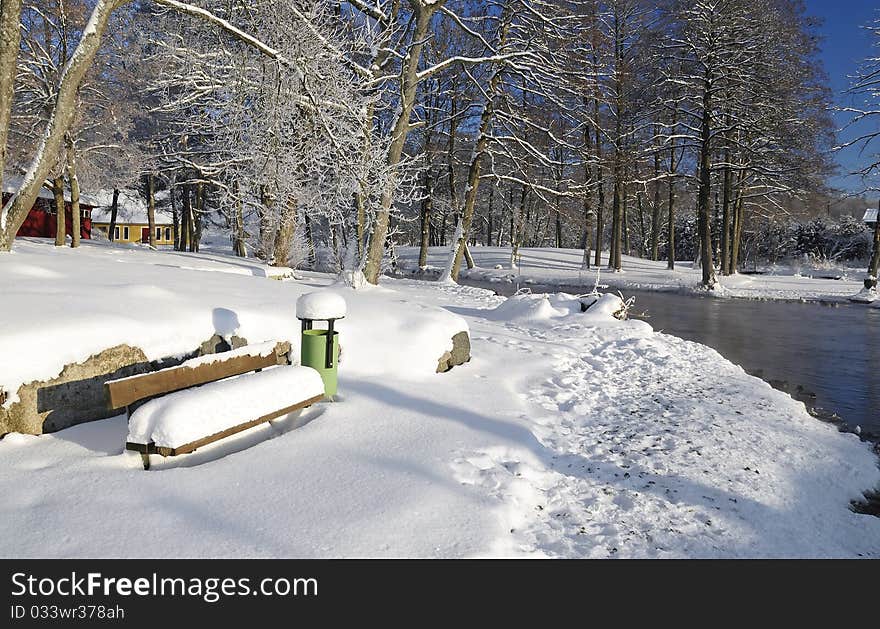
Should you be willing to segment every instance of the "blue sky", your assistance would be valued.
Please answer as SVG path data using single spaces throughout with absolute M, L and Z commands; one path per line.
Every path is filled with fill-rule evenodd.
M 880 16 L 880 2 L 876 0 L 806 0 L 805 4 L 809 15 L 821 18 L 824 22 L 819 31 L 824 38 L 821 57 L 838 104 L 851 104 L 848 97 L 843 94 L 849 84 L 848 76 L 854 74 L 859 64 L 870 53 L 871 36 L 861 27 Z M 857 168 L 862 160 L 857 148 L 850 148 L 836 155 L 841 168 L 841 175 L 832 180 L 832 185 L 851 191 L 859 190 L 864 186 L 859 178 L 844 175 Z M 834 118 L 839 126 L 843 126 L 848 118 L 838 113 Z M 851 137 L 856 130 L 848 130 L 841 134 L 841 141 Z

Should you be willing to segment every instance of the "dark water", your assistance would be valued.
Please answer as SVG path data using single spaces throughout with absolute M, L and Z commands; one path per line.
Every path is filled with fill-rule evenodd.
M 622 291 L 625 297 L 634 296 L 636 300 L 630 315 L 648 321 L 654 329 L 708 345 L 733 362 L 804 402 L 808 407 L 835 413 L 851 428 L 858 426 L 872 437 L 880 437 L 880 309 L 848 304 L 833 306 L 813 304 L 709 298 L 640 291 Z M 467 284 L 490 289 L 502 294 L 513 294 L 514 285 L 463 281 Z M 584 292 L 583 288 L 530 285 L 532 292 Z

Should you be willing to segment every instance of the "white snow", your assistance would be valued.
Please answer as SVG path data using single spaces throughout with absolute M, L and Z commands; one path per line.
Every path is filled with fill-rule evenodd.
M 504 321 L 537 323 L 567 317 L 573 314 L 584 312 L 581 320 L 605 321 L 612 319 L 625 310 L 626 306 L 620 297 L 609 293 L 598 295 L 587 295 L 580 297 L 564 293 L 543 294 L 522 293 L 508 298 L 492 311 L 493 318 Z
M 324 393 L 323 381 L 317 371 L 311 368 L 285 365 L 214 382 L 190 389 L 175 392 L 149 401 L 134 412 L 129 421 L 129 433 L 127 441 L 144 444 L 154 442 L 156 446 L 175 448 L 291 406 Z
M 719 276 L 720 288 L 712 294 L 721 297 L 799 301 L 844 301 L 861 290 L 866 269 L 834 267 L 830 269 L 790 266 L 773 266 L 762 269 L 761 275 L 738 274 L 726 277 Z M 474 246 L 469 249 L 478 267 L 470 270 L 462 269 L 460 277 L 494 283 L 513 283 L 519 286 L 537 284 L 567 288 L 582 287 L 588 292 L 595 286 L 597 269 L 582 269 L 583 251 L 578 249 L 521 248 L 518 268 L 510 268 L 511 248 Z M 622 272 L 617 273 L 607 270 L 607 252 L 603 252 L 600 281 L 603 286 L 615 289 L 632 289 L 706 294 L 700 286 L 701 270 L 690 261 L 677 261 L 675 271 L 668 271 L 666 261 L 657 262 L 623 255 Z M 396 251 L 405 269 L 417 269 L 418 247 L 400 247 Z M 446 247 L 434 247 L 429 250 L 428 267 L 442 273 L 447 252 Z M 822 279 L 827 276 L 834 276 L 842 279 Z
M 344 318 L 346 314 L 346 303 L 344 298 L 340 295 L 331 291 L 327 290 L 304 294 L 298 298 L 296 306 L 297 316 L 300 319 L 320 320 L 339 319 Z
M 147 250 L 85 240 L 79 249 L 56 248 L 46 239 L 17 239 L 13 253 L 0 257 L 0 389 L 7 392 L 6 408 L 18 400 L 17 391 L 21 384 L 57 377 L 66 364 L 81 362 L 107 348 L 123 344 L 141 348 L 149 361 L 190 354 L 214 334 L 228 340 L 235 334 L 251 343 L 290 341 L 292 362 L 299 363 L 301 325 L 294 314 L 298 296 L 327 286 L 329 279 L 321 278 L 320 284 L 269 280 L 271 269 L 257 261 L 226 256 L 165 251 L 158 254 Z M 395 370 L 393 365 L 382 362 L 390 342 L 410 349 L 409 373 L 433 377 L 439 357 L 452 348 L 452 336 L 468 327 L 463 319 L 447 311 L 415 304 L 383 288 L 356 291 L 340 285 L 332 289 L 348 301 L 349 316 L 337 324 L 347 369 L 376 374 Z
M 801 403 L 750 376 L 709 348 L 653 331 L 647 323 L 613 318 L 620 299 L 606 296 L 582 313 L 579 306 L 594 298 L 569 295 L 532 296 L 509 302 L 477 288 L 383 279 L 383 287 L 352 291 L 336 286 L 350 310 L 340 325 L 345 354 L 337 402 L 317 404 L 296 417 L 265 425 L 170 461 L 167 468 L 144 473 L 138 457 L 122 453 L 129 429 L 123 416 L 37 437 L 10 434 L 0 441 L 0 556 L 33 557 L 486 557 L 880 557 L 880 519 L 851 512 L 849 502 L 880 486 L 877 458 L 866 444 L 810 417 Z M 19 368 L 46 373 L 68 357 L 128 338 L 148 341 L 147 347 L 187 347 L 216 328 L 239 330 L 251 342 L 298 337 L 294 306 L 297 296 L 330 286 L 334 278 L 309 273 L 302 282 L 278 282 L 238 271 L 252 262 L 227 258 L 87 246 L 68 255 L 47 244 L 18 242 L 15 253 L 0 260 L 3 378 L 18 379 Z M 445 374 L 433 373 L 453 331 L 469 328 L 473 360 Z M 237 324 L 224 316 L 211 323 L 215 307 L 236 312 Z

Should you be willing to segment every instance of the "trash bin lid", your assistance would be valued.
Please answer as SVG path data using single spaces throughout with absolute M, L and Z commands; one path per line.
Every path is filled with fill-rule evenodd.
M 346 303 L 343 297 L 336 293 L 329 291 L 321 291 L 304 294 L 297 299 L 296 310 L 297 319 L 320 320 L 340 319 L 345 317 L 347 309 Z

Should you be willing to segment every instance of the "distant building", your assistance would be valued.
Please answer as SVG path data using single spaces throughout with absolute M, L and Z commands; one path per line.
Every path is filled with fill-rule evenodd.
M 863 220 L 867 227 L 874 230 L 876 224 L 878 220 L 878 211 L 877 207 L 872 209 L 867 209 L 864 215 Z
M 130 190 L 120 190 L 117 205 L 117 214 L 113 240 L 119 242 L 134 242 L 149 243 L 149 232 L 148 209 L 145 201 L 137 192 Z M 112 191 L 105 190 L 100 193 L 101 205 L 92 211 L 92 226 L 102 231 L 109 236 L 112 208 Z M 155 214 L 156 245 L 173 245 L 175 236 L 172 216 L 162 211 L 156 209 Z
M 40 189 L 38 197 L 29 211 L 28 215 L 16 234 L 17 237 L 39 237 L 52 238 L 56 237 L 57 216 L 53 192 L 44 187 Z M 89 194 L 80 194 L 80 238 L 85 239 L 91 239 L 92 220 L 91 215 L 97 200 Z M 21 178 L 6 176 L 3 180 L 2 202 L 4 205 L 21 184 Z M 69 189 L 64 189 L 64 195 L 65 231 L 66 235 L 72 235 L 71 196 Z

